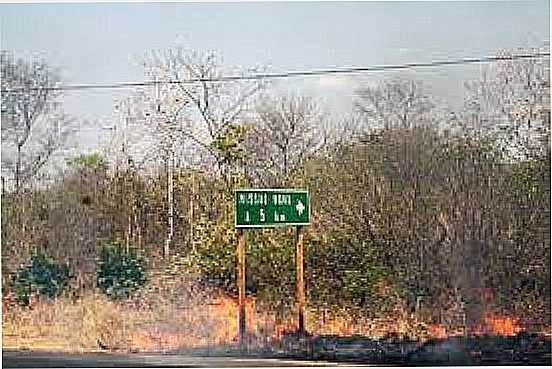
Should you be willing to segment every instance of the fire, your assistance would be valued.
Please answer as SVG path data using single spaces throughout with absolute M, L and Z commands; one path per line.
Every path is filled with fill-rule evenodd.
M 363 319 L 350 314 L 345 311 L 339 313 L 331 314 L 321 312 L 311 311 L 307 316 L 306 331 L 313 335 L 337 335 L 343 337 L 348 337 L 357 335 L 371 337 L 383 337 L 392 332 L 400 332 L 401 328 L 401 321 L 396 319 Z M 273 338 L 282 338 L 284 334 L 294 332 L 299 327 L 295 317 L 275 326 Z
M 317 329 L 316 328 L 316 333 L 321 335 L 330 334 L 334 334 L 342 336 L 351 336 L 362 333 L 358 330 L 364 328 L 360 325 L 357 327 L 352 323 L 350 319 L 339 315 L 324 319 Z
M 274 330 L 274 332 L 272 336 L 274 339 L 280 339 L 287 333 L 297 330 L 298 324 L 295 319 L 291 319 L 282 323 L 275 325 Z
M 504 316 L 490 312 L 486 312 L 484 316 L 482 323 L 467 328 L 467 333 L 472 336 L 498 335 L 501 336 L 514 336 L 523 331 L 524 328 L 518 319 L 510 316 Z M 451 331 L 441 324 L 434 324 L 428 326 L 427 332 L 429 337 L 443 339 L 452 336 L 459 336 L 464 334 L 464 330 Z
M 435 338 L 443 339 L 448 337 L 449 335 L 447 329 L 444 325 L 438 324 L 434 324 L 436 325 L 430 325 L 428 328 L 428 333 L 430 337 Z
M 512 317 L 499 315 L 488 311 L 484 316 L 482 324 L 476 325 L 470 329 L 470 334 L 476 336 L 491 335 L 510 336 L 514 336 L 524 330 L 524 328 L 519 321 L 519 319 Z
M 360 331 L 363 328 L 360 325 L 356 327 L 350 320 L 341 316 L 323 317 L 315 315 L 311 317 L 318 323 L 312 324 L 307 324 L 306 330 L 310 333 L 317 335 L 329 335 L 352 336 L 356 334 L 361 334 Z M 296 318 L 292 318 L 282 323 L 277 324 L 274 328 L 273 338 L 280 339 L 287 333 L 295 332 L 298 328 L 298 322 Z
M 131 332 L 129 336 L 130 348 L 136 351 L 154 351 L 175 349 L 182 345 L 187 343 L 193 347 L 193 344 L 198 341 L 187 342 L 186 337 L 182 335 L 177 334 L 163 333 L 155 330 L 150 332 Z
M 129 333 L 128 339 L 131 350 L 138 351 L 155 351 L 175 349 L 179 347 L 207 347 L 211 345 L 229 345 L 237 342 L 238 332 L 238 323 L 237 319 L 238 309 L 238 299 L 227 296 L 219 296 L 192 308 L 176 313 L 174 323 L 164 331 L 157 328 L 145 329 Z M 255 313 L 255 300 L 248 298 L 246 302 L 246 325 L 249 331 L 254 332 L 257 328 L 257 321 Z
M 216 320 L 213 335 L 213 343 L 220 344 L 228 344 L 236 341 L 238 336 L 238 301 L 234 298 L 226 296 L 220 296 L 208 304 L 209 310 L 209 316 Z M 255 300 L 251 298 L 246 298 L 246 327 L 250 330 L 256 330 L 257 324 L 255 310 Z
M 500 335 L 505 336 L 515 336 L 524 329 L 519 322 L 519 320 L 511 317 L 503 316 L 496 315 L 491 313 L 487 313 L 485 317 L 485 324 L 489 327 L 492 334 Z
M 128 333 L 129 349 L 141 351 L 154 351 L 175 349 L 181 347 L 208 347 L 214 345 L 235 345 L 238 341 L 238 302 L 237 298 L 222 294 L 205 301 L 199 301 L 186 309 L 177 310 L 169 318 L 170 324 L 165 324 L 165 329 L 153 328 L 132 331 Z M 384 337 L 392 333 L 401 334 L 412 334 L 421 322 L 411 321 L 404 316 L 373 318 L 362 318 L 347 310 L 341 310 L 337 312 L 319 311 L 308 311 L 306 318 L 306 331 L 312 335 L 338 335 L 343 337 L 357 335 L 378 338 Z M 255 298 L 247 297 L 246 302 L 246 314 L 247 340 L 250 345 L 269 345 L 279 341 L 287 334 L 296 332 L 298 325 L 297 316 L 280 321 L 275 311 L 258 311 Z M 450 336 L 457 336 L 466 334 L 474 336 L 490 335 L 513 336 L 524 330 L 519 320 L 511 316 L 502 315 L 492 312 L 488 312 L 483 315 L 480 324 L 455 329 L 441 324 L 427 325 L 425 337 L 444 339 Z

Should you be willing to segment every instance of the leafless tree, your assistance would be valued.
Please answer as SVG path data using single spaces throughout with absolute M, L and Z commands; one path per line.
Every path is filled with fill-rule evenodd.
M 472 133 L 495 138 L 511 157 L 527 157 L 528 155 L 549 150 L 550 142 L 550 58 L 531 58 L 529 59 L 505 60 L 484 69 L 480 80 L 466 83 L 467 95 L 465 101 L 463 120 Z M 542 50 L 537 49 L 533 50 L 502 51 L 499 55 L 512 56 L 547 51 L 547 47 Z
M 121 141 L 121 149 L 124 165 L 131 163 L 133 157 L 140 162 L 145 162 L 151 159 L 161 160 L 165 164 L 167 175 L 167 200 L 168 208 L 167 212 L 168 224 L 167 235 L 164 246 L 164 254 L 168 256 L 174 233 L 174 182 L 175 160 L 179 146 L 186 143 L 183 137 L 189 130 L 189 122 L 185 113 L 185 108 L 189 101 L 181 97 L 175 86 L 171 84 L 156 83 L 135 95 L 117 102 L 115 108 L 120 115 L 123 123 Z M 133 209 L 133 214 L 128 215 L 128 234 L 132 234 L 132 218 L 136 219 L 136 203 Z M 158 76 L 154 76 L 153 81 L 158 82 Z M 130 128 L 139 128 L 132 132 Z M 134 146 L 134 152 L 130 149 Z
M 35 176 L 46 163 L 54 152 L 62 147 L 69 136 L 75 129 L 72 122 L 62 111 L 57 99 L 61 93 L 53 89 L 59 80 L 58 74 L 42 60 L 36 60 L 26 61 L 21 58 L 15 58 L 10 52 L 2 51 L 0 55 L 1 61 L 1 77 L 2 95 L 1 110 L 2 132 L 2 166 L 13 174 L 16 191 Z
M 247 144 L 248 152 L 251 157 L 249 161 L 251 170 L 249 174 L 254 176 L 264 182 L 268 181 L 272 185 L 282 185 L 290 180 L 290 175 L 311 155 L 322 148 L 327 137 L 327 132 L 325 126 L 325 117 L 320 108 L 310 97 L 285 96 L 277 98 L 266 100 L 257 107 L 257 124 L 249 135 Z
M 416 81 L 396 79 L 392 79 L 383 81 L 376 86 L 369 86 L 358 89 L 357 94 L 358 97 L 355 103 L 356 108 L 365 118 L 370 128 L 381 128 L 385 129 L 398 128 L 406 129 L 427 126 L 431 124 L 433 104 L 430 99 L 425 93 L 421 83 Z
M 186 117 L 186 125 L 173 132 L 177 135 L 170 140 L 179 140 L 178 146 L 187 150 L 182 155 L 194 154 L 195 158 L 187 157 L 189 163 L 194 159 L 201 159 L 202 164 L 215 165 L 220 174 L 225 170 L 225 153 L 220 151 L 214 143 L 227 135 L 229 126 L 242 124 L 247 120 L 252 101 L 265 85 L 262 80 L 242 81 L 223 81 L 217 80 L 224 75 L 241 75 L 254 72 L 258 69 L 252 68 L 245 70 L 234 70 L 230 68 L 223 68 L 221 59 L 213 52 L 201 53 L 178 48 L 159 52 L 152 52 L 145 65 L 147 78 L 158 81 L 161 94 L 168 97 L 169 101 L 160 105 L 159 109 L 178 110 L 180 115 Z
M 167 254 L 174 230 L 174 174 L 177 167 L 202 167 L 209 170 L 215 167 L 219 174 L 225 175 L 231 165 L 226 147 L 219 143 L 224 142 L 232 135 L 232 129 L 243 124 L 250 101 L 263 86 L 262 81 L 224 82 L 216 80 L 224 74 L 220 59 L 213 53 L 203 53 L 193 52 L 182 49 L 169 49 L 161 52 L 151 52 L 144 64 L 146 79 L 151 83 L 128 100 L 123 111 L 137 127 L 135 131 L 139 136 L 132 146 L 139 151 L 140 161 L 149 162 L 152 158 L 164 162 L 167 171 L 168 233 L 165 245 L 165 254 Z M 224 70 L 228 74 L 232 71 Z

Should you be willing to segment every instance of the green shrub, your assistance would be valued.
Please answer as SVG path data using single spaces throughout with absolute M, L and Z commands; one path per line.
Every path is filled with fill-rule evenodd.
M 96 277 L 97 287 L 104 293 L 112 298 L 126 298 L 146 283 L 146 266 L 145 259 L 140 255 L 136 249 L 132 248 L 127 249 L 118 242 L 114 242 L 103 245 L 98 256 L 96 266 Z
M 386 271 L 377 256 L 378 249 L 386 247 L 372 242 L 367 242 L 358 239 L 344 231 L 336 231 L 328 232 L 328 238 L 317 237 L 305 230 L 304 249 L 304 273 L 308 303 L 312 306 L 341 305 L 347 304 L 362 307 L 369 306 L 375 297 L 375 285 L 386 277 Z M 281 306 L 290 306 L 294 303 L 296 278 L 295 251 L 296 229 L 288 228 L 246 231 L 246 291 L 256 295 L 258 304 L 269 304 Z M 227 219 L 209 220 L 203 219 L 196 223 L 195 229 L 200 236 L 198 246 L 185 258 L 181 258 L 181 267 L 185 270 L 193 270 L 200 273 L 202 280 L 223 288 L 229 292 L 236 293 L 236 250 L 237 236 L 233 222 Z
M 33 295 L 45 296 L 52 298 L 59 296 L 67 285 L 70 278 L 69 267 L 65 264 L 59 264 L 43 253 L 37 253 L 32 256 L 30 265 L 22 267 L 17 271 L 12 280 L 12 286 L 15 293 L 16 301 L 23 306 L 28 306 Z
M 375 242 L 368 242 L 358 239 L 346 231 L 327 231 L 323 238 L 317 235 L 311 235 L 306 238 L 305 243 L 308 247 L 305 254 L 305 277 L 309 302 L 313 306 L 351 306 L 365 308 L 371 306 L 375 297 L 375 286 L 386 277 L 386 270 L 377 256 L 377 249 L 383 247 Z
M 293 302 L 295 277 L 295 258 L 294 229 L 272 229 L 266 230 L 246 231 L 246 291 L 251 294 L 255 294 L 259 303 L 276 303 Z M 229 219 L 221 219 L 214 221 L 203 218 L 195 224 L 195 229 L 199 236 L 198 246 L 185 257 L 181 257 L 174 263 L 184 271 L 195 271 L 199 274 L 202 281 L 219 287 L 231 293 L 236 293 L 236 257 L 237 235 L 233 222 Z
M 192 264 L 197 268 L 205 282 L 212 283 L 229 291 L 235 291 L 236 255 L 235 257 L 236 241 L 236 233 L 233 225 L 226 220 L 222 219 L 217 221 L 213 221 L 203 218 L 196 225 L 196 230 L 199 235 L 199 245 L 192 254 Z

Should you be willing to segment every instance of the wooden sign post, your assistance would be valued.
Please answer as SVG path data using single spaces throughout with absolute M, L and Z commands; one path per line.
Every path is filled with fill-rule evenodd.
M 298 314 L 298 332 L 301 337 L 304 337 L 305 333 L 305 324 L 304 320 L 305 316 L 305 293 L 304 282 L 303 259 L 303 235 L 301 231 L 301 226 L 297 226 L 296 249 L 296 299 Z
M 305 296 L 303 258 L 303 239 L 302 226 L 310 224 L 310 200 L 308 191 L 289 189 L 241 189 L 235 191 L 235 224 L 238 231 L 238 238 L 236 254 L 237 260 L 237 281 L 239 306 L 238 313 L 239 344 L 241 352 L 247 351 L 246 338 L 245 280 L 246 282 L 245 241 L 244 228 L 261 228 L 293 225 L 297 227 L 296 232 L 296 304 L 298 316 L 298 332 L 301 336 L 305 336 Z
M 245 234 L 244 230 L 240 228 L 238 231 L 237 262 L 237 274 L 238 296 L 239 303 L 238 316 L 239 343 L 241 352 L 246 351 L 245 338 L 246 327 L 245 292 Z

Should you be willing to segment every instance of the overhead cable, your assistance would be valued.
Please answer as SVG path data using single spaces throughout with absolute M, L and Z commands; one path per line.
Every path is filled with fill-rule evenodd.
M 550 56 L 550 52 L 542 53 L 524 54 L 505 56 L 496 56 L 473 58 L 465 58 L 459 59 L 389 65 L 327 69 L 302 71 L 291 71 L 279 73 L 268 73 L 247 75 L 231 76 L 223 76 L 212 78 L 196 78 L 181 80 L 162 80 L 138 82 L 118 82 L 102 84 L 77 84 L 63 85 L 46 88 L 21 88 L 1 90 L 2 93 L 10 93 L 37 90 L 67 91 L 76 90 L 105 89 L 113 89 L 142 87 L 166 84 L 190 84 L 206 82 L 230 82 L 252 80 L 264 80 L 316 76 L 328 75 L 351 74 L 367 72 L 373 72 L 393 70 L 400 70 L 417 68 L 482 63 L 487 63 L 525 59 L 530 59 L 541 58 Z

